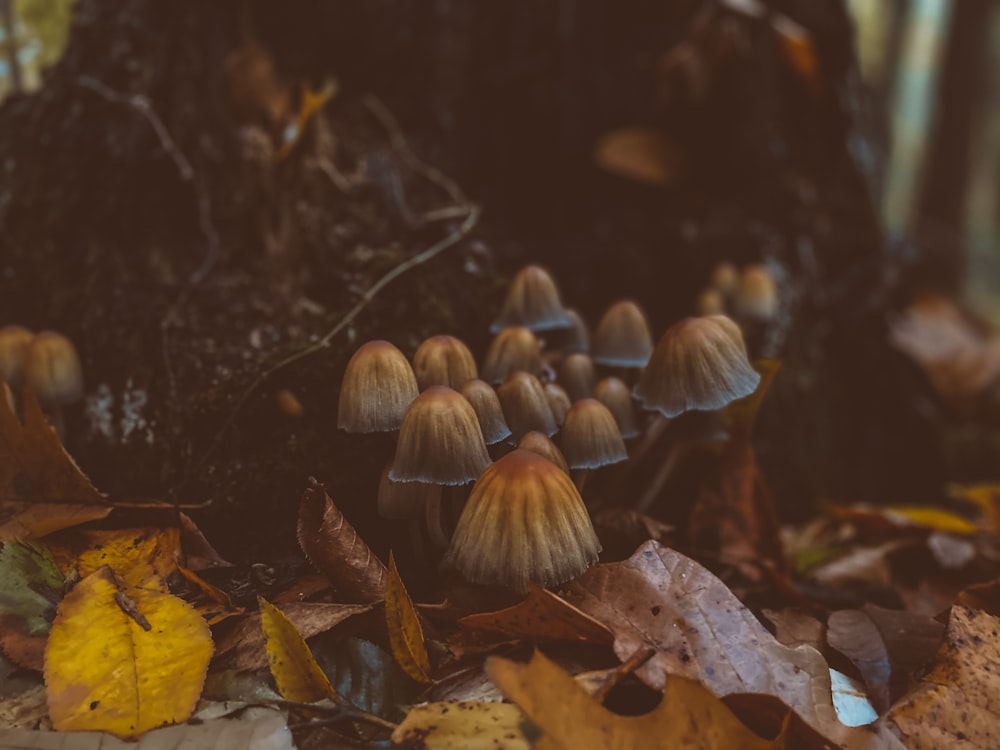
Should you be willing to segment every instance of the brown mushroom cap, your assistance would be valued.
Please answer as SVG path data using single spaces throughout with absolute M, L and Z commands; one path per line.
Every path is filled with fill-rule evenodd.
M 593 360 L 598 363 L 611 366 L 626 367 L 644 367 L 654 349 L 648 323 L 642 309 L 632 300 L 624 300 L 614 304 L 606 311 L 597 328 L 594 338 L 592 349 Z
M 571 308 L 567 308 L 566 313 L 570 321 L 570 327 L 551 332 L 547 337 L 551 349 L 565 353 L 588 353 L 590 348 L 590 334 L 588 326 L 579 312 Z
M 20 388 L 24 382 L 24 373 L 31 343 L 34 337 L 34 332 L 20 326 L 11 325 L 0 328 L 0 381 L 5 381 L 14 389 Z
M 407 359 L 393 344 L 383 340 L 375 340 L 364 343 L 348 361 L 340 391 L 338 413 L 338 426 L 350 433 L 364 433 L 393 431 L 399 429 L 408 408 L 418 394 L 416 379 Z
M 537 431 L 530 431 L 524 435 L 518 444 L 517 448 L 533 452 L 552 462 L 562 470 L 568 474 L 569 472 L 569 466 L 564 456 L 555 444 L 548 437 Z
M 566 417 L 565 422 L 559 434 L 559 444 L 570 468 L 596 468 L 626 460 L 628 457 L 624 442 L 612 413 L 598 399 L 586 398 L 574 402 Z
M 725 297 L 731 297 L 735 292 L 740 282 L 740 274 L 738 269 L 733 263 L 724 261 L 716 264 L 711 273 L 709 281 L 709 286 L 719 292 Z
M 420 482 L 447 485 L 459 485 L 475 480 L 489 464 L 490 460 L 476 414 L 471 405 L 460 393 L 443 386 L 432 386 L 419 395 L 408 409 L 401 426 L 394 460 L 388 476 L 392 482 Z
M 434 385 L 442 385 L 458 390 L 467 381 L 477 377 L 477 369 L 473 355 L 462 341 L 452 336 L 438 335 L 426 339 L 418 348 L 413 357 L 413 368 L 419 389 L 423 390 Z
M 733 303 L 734 311 L 739 317 L 751 320 L 765 322 L 771 320 L 778 314 L 778 292 L 774 278 L 764 265 L 754 265 L 746 267 L 740 279 Z
M 504 585 L 523 592 L 531 582 L 546 586 L 556 585 L 579 575 L 597 561 L 601 547 L 579 493 L 567 474 L 550 461 L 530 451 L 515 449 L 488 468 L 477 482 L 459 520 L 445 559 L 471 582 Z
M 541 354 L 540 345 L 534 334 L 527 328 L 521 326 L 503 329 L 496 335 L 488 348 L 482 368 L 482 379 L 490 383 L 497 384 L 502 383 L 512 372 L 520 370 L 531 373 L 538 373 L 541 368 Z
M 645 409 L 658 411 L 666 417 L 674 417 L 688 410 L 709 410 L 718 409 L 737 399 L 753 393 L 760 381 L 760 376 L 750 365 L 741 333 L 737 325 L 724 315 L 683 319 L 669 328 L 661 338 L 633 393 Z
M 726 310 L 725 296 L 718 290 L 711 287 L 707 287 L 700 292 L 695 302 L 695 311 L 697 315 L 702 316 L 725 314 Z
M 546 383 L 543 387 L 548 402 L 556 421 L 557 425 L 561 426 L 568 411 L 571 405 L 571 400 L 565 390 L 559 385 L 555 383 Z
M 530 265 L 521 269 L 515 276 L 510 285 L 501 313 L 491 326 L 491 331 L 496 333 L 507 327 L 524 326 L 534 331 L 565 328 L 571 326 L 571 320 L 561 302 L 557 287 L 549 272 L 537 265 Z
M 607 377 L 598 382 L 594 390 L 594 397 L 608 408 L 617 424 L 622 437 L 627 440 L 638 436 L 642 432 L 629 387 L 625 382 L 616 377 Z
M 483 436 L 487 445 L 493 445 L 511 436 L 511 431 L 506 422 L 499 399 L 496 392 L 491 385 L 482 380 L 474 379 L 464 383 L 461 389 L 462 395 L 470 402 L 477 416 Z
M 587 354 L 579 353 L 573 353 L 563 358 L 558 367 L 558 382 L 565 390 L 571 401 L 575 401 L 590 396 L 597 381 L 593 360 Z
M 51 405 L 63 405 L 73 403 L 83 396 L 83 381 L 81 364 L 75 348 L 68 338 L 56 332 L 44 331 L 33 337 L 29 348 L 24 374 L 25 382 L 37 395 L 41 402 Z
M 418 482 L 394 482 L 389 479 L 391 461 L 384 469 L 381 475 L 377 496 L 377 508 L 380 516 L 387 519 L 398 520 L 412 520 L 424 518 L 428 500 L 441 493 L 442 489 L 441 485 Z
M 550 437 L 559 429 L 541 383 L 533 374 L 518 371 L 511 374 L 498 390 L 498 396 L 507 422 L 512 432 L 511 439 L 518 442 L 525 433 L 535 429 Z

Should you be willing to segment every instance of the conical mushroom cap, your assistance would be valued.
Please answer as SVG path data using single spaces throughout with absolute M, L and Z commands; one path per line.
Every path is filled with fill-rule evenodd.
M 516 442 L 526 433 L 532 430 L 537 430 L 548 436 L 552 435 L 559 429 L 540 381 L 533 375 L 523 372 L 515 372 L 498 388 L 498 396 L 508 425 L 512 432 L 511 439 Z
M 494 384 L 502 383 L 512 372 L 520 370 L 531 373 L 538 373 L 541 368 L 541 352 L 539 342 L 533 333 L 527 328 L 522 326 L 502 329 L 495 337 L 488 348 L 482 368 L 482 379 Z
M 641 431 L 638 417 L 636 413 L 630 390 L 623 380 L 615 377 L 603 378 L 594 388 L 594 397 L 608 408 L 617 424 L 622 437 L 627 440 L 640 435 Z
M 571 400 L 565 390 L 559 385 L 555 383 L 546 383 L 543 387 L 548 402 L 556 421 L 557 425 L 561 426 L 568 411 L 571 405 Z
M 458 485 L 473 481 L 491 463 L 476 414 L 469 402 L 458 392 L 444 386 L 432 386 L 418 396 L 407 411 L 400 428 L 395 457 L 388 476 L 393 482 L 419 482 L 447 485 Z
M 413 357 L 413 368 L 419 389 L 423 390 L 434 385 L 442 385 L 458 390 L 467 381 L 477 377 L 477 370 L 475 360 L 468 348 L 462 341 L 452 336 L 438 335 L 426 339 L 418 348 Z
M 566 312 L 570 321 L 570 327 L 552 332 L 547 337 L 550 348 L 555 351 L 566 353 L 587 353 L 590 349 L 590 334 L 588 326 L 579 312 L 571 308 L 567 308 Z
M 477 416 L 483 436 L 487 445 L 493 445 L 511 436 L 511 431 L 506 422 L 498 396 L 492 386 L 482 380 L 474 379 L 468 381 L 462 386 L 461 393 L 471 404 Z
M 558 382 L 565 390 L 572 402 L 590 396 L 596 383 L 596 375 L 593 360 L 587 354 L 579 353 L 573 353 L 565 357 L 559 365 L 558 370 Z
M 599 324 L 595 334 L 592 349 L 593 360 L 598 363 L 611 366 L 626 367 L 641 367 L 645 366 L 653 350 L 652 338 L 646 318 L 640 307 L 634 301 L 624 300 L 614 304 L 606 311 Z
M 33 332 L 20 326 L 11 325 L 0 328 L 0 381 L 5 381 L 14 389 L 20 388 L 23 384 L 29 349 L 34 336 Z
M 727 298 L 732 296 L 735 292 L 740 282 L 740 274 L 738 269 L 733 263 L 724 261 L 716 264 L 711 273 L 709 283 L 709 287 L 716 290 Z
M 491 331 L 496 333 L 505 328 L 513 326 L 524 326 L 534 331 L 564 328 L 571 326 L 571 320 L 561 302 L 556 284 L 547 271 L 536 265 L 530 265 L 521 269 L 515 276 L 510 285 L 501 313 L 491 326 Z
M 709 410 L 718 409 L 737 399 L 753 393 L 760 381 L 760 376 L 750 365 L 739 327 L 725 315 L 683 319 L 669 328 L 661 338 L 633 393 L 645 409 L 658 411 L 666 417 L 674 417 L 688 410 Z
M 570 468 L 594 468 L 623 461 L 628 458 L 623 439 L 612 414 L 600 401 L 592 398 L 585 398 L 575 402 L 567 414 L 564 424 L 559 434 L 559 444 Z
M 778 307 L 778 293 L 776 284 L 773 277 L 766 267 L 762 265 L 754 265 L 746 268 L 741 276 L 733 304 L 735 313 L 741 318 L 765 322 L 771 320 L 777 315 Z
M 83 381 L 81 364 L 75 348 L 68 338 L 56 332 L 42 331 L 31 340 L 24 372 L 25 381 L 34 391 L 42 403 L 62 405 L 73 403 L 83 396 Z
M 569 472 L 569 467 L 564 456 L 557 446 L 547 437 L 540 432 L 536 431 L 530 431 L 524 435 L 518 444 L 517 448 L 533 452 L 552 462 L 562 470 L 568 474 Z
M 409 520 L 425 518 L 427 502 L 443 491 L 441 485 L 416 482 L 392 482 L 388 476 L 391 466 L 391 462 L 386 466 L 381 475 L 377 496 L 377 507 L 379 515 L 383 518 L 394 520 Z
M 388 341 L 374 340 L 366 343 L 359 348 L 348 362 L 341 387 L 338 410 L 338 426 L 350 433 L 365 433 L 393 431 L 399 429 L 408 408 L 418 394 L 416 379 L 408 361 L 402 353 Z
M 504 585 L 523 592 L 531 582 L 546 586 L 556 585 L 579 575 L 597 561 L 601 547 L 579 493 L 566 473 L 544 458 L 528 450 L 515 449 L 488 468 L 476 483 L 458 523 L 445 559 L 471 582 Z
M 697 315 L 702 316 L 725 314 L 726 310 L 725 297 L 719 290 L 711 287 L 707 287 L 702 289 L 695 301 L 695 311 Z

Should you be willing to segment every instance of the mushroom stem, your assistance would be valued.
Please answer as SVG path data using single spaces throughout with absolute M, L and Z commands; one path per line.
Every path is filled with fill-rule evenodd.
M 673 443 L 670 447 L 665 459 L 649 485 L 636 504 L 636 510 L 640 512 L 646 512 L 659 496 L 665 484 L 676 467 L 687 451 L 687 446 L 683 443 Z
M 585 485 L 591 472 L 590 469 L 582 468 L 584 469 L 571 469 L 570 474 L 571 478 L 581 495 L 583 495 Z
M 665 432 L 672 420 L 659 414 L 655 414 L 652 422 L 648 427 L 632 453 L 628 465 L 634 468 L 639 464 L 645 455 L 659 440 Z
M 414 560 L 418 565 L 422 565 L 426 563 L 428 559 L 426 548 L 424 541 L 424 522 L 418 519 L 412 519 L 407 522 L 410 532 L 411 545 L 413 550 Z
M 428 535 L 432 544 L 441 549 L 446 549 L 450 543 L 450 535 L 446 530 L 443 517 L 442 492 L 435 492 L 429 496 L 425 505 L 425 518 Z

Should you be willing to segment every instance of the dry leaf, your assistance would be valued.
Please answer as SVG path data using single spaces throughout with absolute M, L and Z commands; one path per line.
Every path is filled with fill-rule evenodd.
M 299 543 L 307 558 L 322 572 L 345 598 L 360 602 L 370 602 L 382 600 L 385 594 L 386 568 L 359 536 L 319 483 L 312 479 L 310 487 L 305 491 L 299 508 L 298 531 Z
M 8 543 L 0 544 L 0 650 L 11 661 L 19 666 L 37 671 L 43 668 L 45 643 L 55 608 L 62 595 L 63 577 L 46 546 L 39 543 Z
M 824 624 L 811 615 L 799 609 L 787 608 L 779 611 L 766 609 L 762 612 L 766 618 L 774 626 L 775 636 L 779 643 L 791 648 L 795 648 L 801 645 L 811 646 L 822 654 L 825 643 L 825 634 L 826 628 Z
M 942 748 L 1000 748 L 1000 620 L 997 616 L 955 605 L 951 611 L 944 642 L 936 655 L 934 666 L 924 679 L 925 686 L 909 695 L 890 709 L 888 717 L 896 726 L 906 746 L 915 750 L 934 750 Z
M 0 541 L 25 541 L 41 537 L 58 530 L 106 516 L 111 510 L 105 499 L 82 473 L 64 449 L 55 433 L 46 421 L 36 398 L 30 390 L 25 390 L 23 402 L 24 423 L 19 422 L 4 398 L 0 398 Z
M 487 661 L 487 672 L 503 691 L 543 733 L 543 738 L 535 747 L 570 750 L 625 750 L 645 748 L 670 748 L 674 750 L 763 750 L 780 748 L 781 745 L 760 738 L 739 721 L 723 703 L 697 682 L 670 675 L 665 681 L 663 699 L 653 711 L 640 716 L 623 716 L 612 713 L 588 695 L 573 678 L 537 651 L 528 664 L 521 664 L 494 656 Z
M 837 720 L 833 705 L 828 667 L 821 654 L 806 645 L 793 649 L 782 646 L 720 580 L 694 561 L 651 541 L 640 548 L 628 561 L 596 566 L 568 586 L 576 606 L 610 628 L 615 635 L 614 651 L 623 661 L 642 647 L 653 647 L 658 653 L 635 673 L 653 689 L 662 689 L 670 673 L 697 679 L 718 696 L 742 692 L 757 692 L 777 696 L 822 734 L 831 735 L 845 729 Z
M 279 693 L 287 700 L 305 703 L 311 703 L 327 698 L 337 698 L 336 694 L 327 677 L 317 664 L 304 640 L 295 627 L 276 607 L 259 597 L 261 624 L 266 640 L 266 650 L 270 669 Z
M 535 584 L 531 584 L 529 594 L 522 602 L 502 610 L 471 615 L 461 618 L 458 622 L 466 628 L 488 631 L 510 637 L 542 641 L 561 641 L 611 645 L 614 640 L 612 633 L 603 625 L 555 594 Z
M 208 625 L 189 605 L 172 595 L 153 590 L 131 589 L 125 600 L 110 568 L 104 567 L 80 581 L 61 603 L 49 636 L 45 658 L 45 676 L 50 716 L 56 730 L 106 731 L 122 738 L 136 737 L 155 727 L 185 721 L 193 710 L 201 692 L 213 648 Z
M 154 528 L 150 527 L 108 530 L 74 529 L 61 532 L 46 539 L 56 561 L 63 570 L 77 569 L 81 577 L 85 577 L 105 565 L 111 568 L 126 586 L 152 588 L 167 591 L 166 578 L 177 569 L 177 561 L 180 556 L 180 530 L 176 528 Z
M 392 742 L 397 745 L 406 743 L 429 750 L 527 750 L 531 746 L 519 728 L 525 717 L 515 705 L 494 702 L 446 701 L 415 705 L 392 734 Z
M 651 127 L 631 126 L 617 129 L 601 137 L 594 149 L 594 160 L 599 167 L 610 173 L 647 185 L 658 187 L 668 186 L 676 182 L 681 168 L 682 158 L 680 151 L 660 130 Z
M 391 649 L 396 661 L 406 674 L 418 682 L 430 683 L 430 663 L 418 614 L 400 577 L 393 556 L 390 552 L 390 563 L 385 588 L 385 605 L 386 621 Z

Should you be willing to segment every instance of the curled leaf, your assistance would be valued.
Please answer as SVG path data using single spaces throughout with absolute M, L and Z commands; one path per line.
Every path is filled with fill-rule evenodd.
M 309 703 L 337 696 L 328 679 L 313 657 L 306 643 L 293 624 L 273 605 L 259 597 L 262 628 L 266 639 L 266 648 L 269 666 L 279 692 L 287 700 Z
M 417 613 L 396 568 L 394 557 L 390 554 L 390 563 L 386 582 L 385 603 L 386 621 L 392 653 L 400 667 L 413 679 L 425 683 L 431 682 L 429 657 L 425 645 L 422 627 Z

